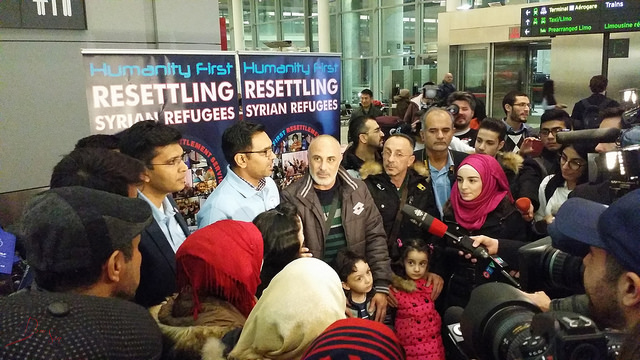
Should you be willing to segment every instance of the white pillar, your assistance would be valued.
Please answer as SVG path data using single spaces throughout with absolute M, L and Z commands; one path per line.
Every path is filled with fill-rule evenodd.
M 329 36 L 331 29 L 330 30 L 329 7 L 329 0 L 318 0 L 318 38 L 319 52 L 330 52 L 330 40 Z
M 232 18 L 233 24 L 234 46 L 235 50 L 245 50 L 244 37 L 243 10 L 242 1 L 234 1 L 230 1 L 232 4 Z

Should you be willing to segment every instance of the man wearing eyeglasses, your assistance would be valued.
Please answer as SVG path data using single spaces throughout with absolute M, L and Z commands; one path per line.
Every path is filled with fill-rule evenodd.
M 529 127 L 526 123 L 530 114 L 531 104 L 527 94 L 517 91 L 511 91 L 504 96 L 502 103 L 503 109 L 506 115 L 504 121 L 507 126 L 507 137 L 502 151 L 520 153 L 524 156 L 531 152 L 531 146 L 523 146 L 525 139 L 536 135 L 530 125 Z M 524 148 L 524 153 L 521 153 L 521 148 Z
M 554 174 L 560 170 L 560 150 L 563 145 L 557 142 L 556 137 L 558 132 L 571 130 L 572 126 L 572 121 L 567 112 L 563 110 L 554 109 L 545 112 L 541 117 L 541 121 L 539 135 L 543 148 L 538 156 L 530 157 L 526 157 L 522 168 L 517 179 L 519 191 L 518 192 L 518 197 L 525 197 L 530 198 L 534 212 L 538 210 L 539 203 L 538 192 L 541 182 L 547 175 Z
M 178 141 L 183 137 L 178 130 L 169 126 L 151 120 L 136 123 L 121 134 L 119 146 L 120 152 L 142 161 L 145 165 L 142 182 L 138 189 L 138 197 L 146 201 L 150 206 L 154 220 L 141 235 L 139 247 L 142 257 L 140 276 L 140 284 L 137 290 L 135 299 L 136 303 L 147 307 L 159 304 L 176 291 L 175 253 L 189 234 L 187 225 L 170 194 L 182 190 L 185 185 L 185 177 L 188 169 L 183 160 L 184 152 Z
M 436 217 L 440 217 L 428 176 L 429 173 L 423 162 L 414 162 L 415 158 L 413 154 L 414 140 L 407 135 L 398 133 L 390 136 L 385 142 L 382 154 L 383 164 L 371 161 L 365 163 L 361 170 L 365 182 L 382 217 L 385 231 L 387 235 L 387 244 L 392 263 L 400 259 L 400 249 L 403 239 L 407 240 L 411 238 L 424 238 L 430 241 L 434 238 L 427 232 L 411 222 L 403 215 L 401 211 L 405 204 L 414 206 Z M 433 262 L 431 262 L 428 282 L 435 281 L 432 296 L 434 300 L 438 297 L 443 285 L 443 279 L 438 275 L 433 274 Z
M 223 134 L 221 147 L 228 165 L 226 176 L 213 193 L 209 196 L 196 216 L 198 228 L 202 228 L 219 220 L 230 219 L 250 222 L 259 214 L 277 206 L 280 201 L 279 193 L 276 184 L 270 176 L 273 170 L 273 163 L 275 156 L 272 146 L 272 141 L 266 133 L 263 125 L 244 121 L 240 121 L 225 130 Z
M 348 134 L 350 145 L 345 151 L 341 165 L 347 170 L 350 175 L 357 178 L 361 177 L 359 171 L 363 164 L 368 161 L 381 162 L 380 152 L 383 145 L 384 134 L 375 119 L 368 117 L 360 117 L 350 121 Z

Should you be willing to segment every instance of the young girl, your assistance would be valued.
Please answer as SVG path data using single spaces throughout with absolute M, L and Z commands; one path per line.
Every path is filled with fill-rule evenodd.
M 401 247 L 402 253 L 401 261 L 404 265 L 404 273 L 402 277 L 394 276 L 393 287 L 392 291 L 398 303 L 395 324 L 396 333 L 406 353 L 406 359 L 435 360 L 442 360 L 446 358 L 440 332 L 441 324 L 441 318 L 435 309 L 435 305 L 431 297 L 433 287 L 426 285 L 425 275 L 428 269 L 429 259 L 432 250 L 423 239 L 411 239 L 404 242 Z

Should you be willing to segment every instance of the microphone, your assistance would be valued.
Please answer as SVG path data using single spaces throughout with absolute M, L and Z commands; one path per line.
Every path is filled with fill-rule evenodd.
M 462 359 L 467 360 L 465 344 L 460 324 L 464 308 L 457 306 L 453 306 L 446 309 L 443 318 L 443 324 L 447 327 L 446 336 L 442 336 L 445 343 L 449 342 L 452 346 L 445 346 L 445 349 L 456 349 L 455 354 L 448 352 L 446 355 L 447 359 Z
M 556 142 L 563 144 L 570 144 L 578 142 L 597 143 L 609 143 L 617 141 L 621 133 L 621 129 L 611 128 L 604 128 L 602 129 L 593 129 L 570 131 L 561 131 L 556 134 Z
M 531 201 L 529 198 L 524 197 L 520 198 L 519 198 L 515 201 L 515 205 L 518 210 L 523 214 L 527 214 L 529 210 L 531 205 Z
M 470 254 L 474 257 L 482 259 L 486 259 L 491 258 L 483 244 L 477 247 L 473 247 L 473 240 L 467 236 L 456 236 L 448 231 L 448 226 L 428 213 L 406 203 L 401 211 L 408 216 L 410 221 L 414 224 L 426 230 L 431 234 L 441 238 L 446 238 L 451 242 L 453 246 L 465 252 Z
M 486 264 L 486 268 L 482 271 L 482 266 L 476 266 L 476 270 L 488 281 L 491 281 L 496 270 L 508 283 L 520 289 L 520 284 L 505 270 L 506 262 L 497 256 L 490 256 L 485 246 L 481 245 L 474 247 L 473 241 L 469 236 L 463 235 L 456 235 L 448 231 L 448 226 L 428 213 L 406 203 L 402 209 L 403 213 L 408 216 L 410 221 L 414 224 L 426 230 L 433 235 L 443 238 L 447 238 L 448 242 L 452 244 L 452 246 L 469 254 Z

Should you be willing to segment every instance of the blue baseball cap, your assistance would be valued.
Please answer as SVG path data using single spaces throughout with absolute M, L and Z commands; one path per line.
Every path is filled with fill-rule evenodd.
M 640 188 L 627 194 L 608 206 L 581 198 L 570 198 L 561 206 L 548 230 L 552 238 L 553 246 L 563 251 L 579 256 L 587 255 L 590 246 L 601 248 L 605 250 L 615 258 L 624 268 L 640 274 Z

